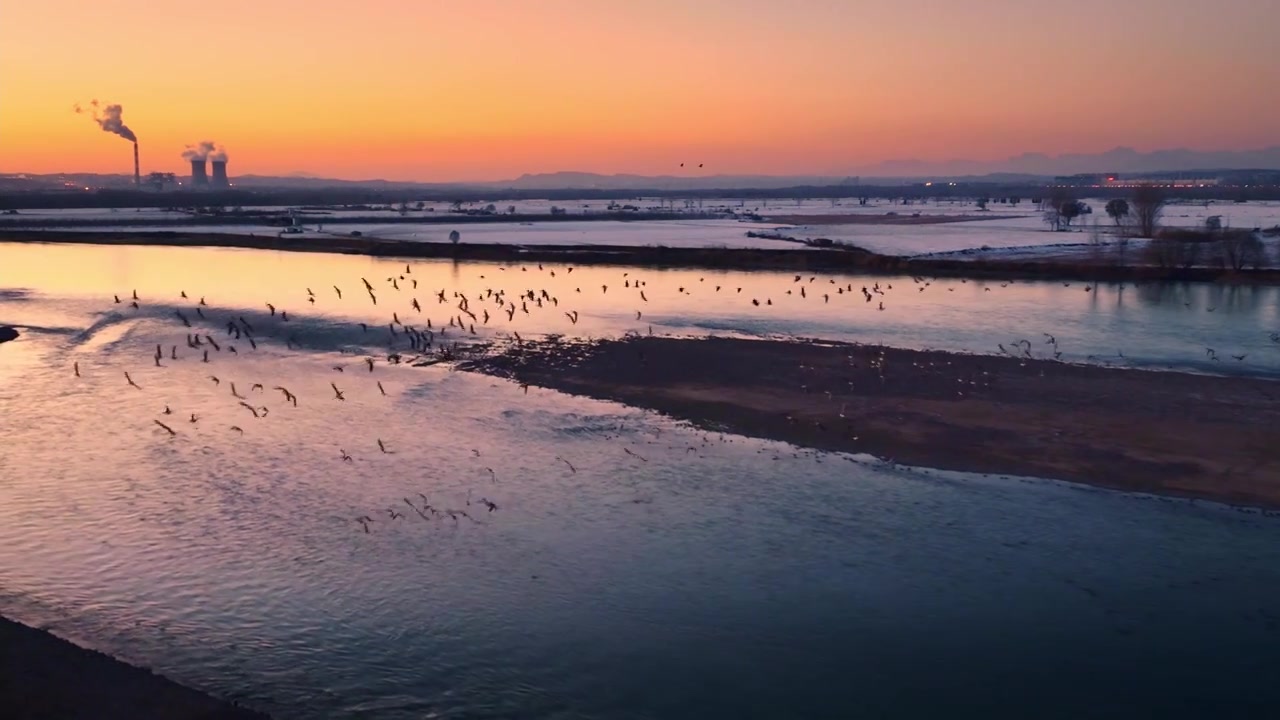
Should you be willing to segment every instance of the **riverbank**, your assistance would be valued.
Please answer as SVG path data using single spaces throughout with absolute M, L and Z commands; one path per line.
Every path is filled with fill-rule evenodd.
M 526 343 L 489 357 L 461 364 L 459 368 L 513 379 L 521 383 L 648 408 L 708 428 L 832 451 L 867 453 L 903 464 L 966 472 L 1042 477 L 1137 491 L 1280 509 L 1280 449 L 1273 434 L 1280 421 L 1280 381 L 1072 365 L 1049 361 L 829 343 L 760 340 L 645 337 L 583 344 Z
M 514 244 L 451 244 L 337 235 L 323 239 L 285 235 L 248 235 L 225 233 L 161 232 L 80 232 L 21 230 L 0 230 L 0 242 L 27 243 L 232 248 L 359 255 L 413 259 L 432 259 L 505 263 L 550 263 L 668 268 L 698 268 L 728 270 L 764 270 L 828 272 L 869 275 L 899 275 L 1000 280 L 1054 280 L 1096 282 L 1154 282 L 1165 281 L 1268 285 L 1280 285 L 1280 269 L 1230 271 L 1208 267 L 1164 268 L 1149 266 L 1122 266 L 1050 259 L 1010 260 L 966 260 L 902 257 L 878 254 L 855 246 L 777 248 L 751 248 Z
M 0 617 L 0 715 L 11 720 L 41 719 L 146 720 L 260 720 L 268 716 L 221 701 L 109 656 L 79 647 L 45 632 Z

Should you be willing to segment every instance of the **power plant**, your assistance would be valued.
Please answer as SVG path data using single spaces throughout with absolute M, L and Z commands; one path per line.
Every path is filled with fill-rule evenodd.
M 207 162 L 204 157 L 191 160 L 191 184 L 194 189 L 207 189 L 209 185 L 209 180 L 207 172 Z
M 224 159 L 214 159 L 212 162 L 212 187 L 219 189 L 224 189 L 230 186 L 227 174 L 227 161 Z
M 212 141 L 204 141 L 194 145 L 188 145 L 182 154 L 183 158 L 191 163 L 191 190 L 227 190 L 231 186 L 227 172 L 228 157 L 225 148 Z M 120 104 L 101 103 L 94 98 L 86 108 L 76 104 L 72 110 L 78 114 L 88 114 L 103 131 L 120 137 L 133 143 L 134 181 L 135 189 L 142 189 L 138 140 L 136 135 L 123 121 L 123 108 Z M 212 161 L 212 181 L 209 176 L 208 165 Z M 153 180 L 158 175 L 164 173 L 152 173 Z
M 204 141 L 197 144 L 187 146 L 182 156 L 191 163 L 191 189 L 198 191 L 211 190 L 221 190 L 229 188 L 230 184 L 227 172 L 227 154 L 225 149 L 212 141 Z M 212 181 L 209 175 L 208 168 L 210 161 L 212 165 Z

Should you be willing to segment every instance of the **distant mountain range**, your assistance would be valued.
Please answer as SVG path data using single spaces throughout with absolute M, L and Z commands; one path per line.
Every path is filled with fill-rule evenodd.
M 860 174 L 893 177 L 941 175 L 948 176 L 970 176 L 1000 173 L 1041 176 L 1054 176 L 1090 173 L 1138 174 L 1189 171 L 1200 169 L 1224 170 L 1235 169 L 1280 169 L 1280 145 L 1255 150 L 1239 151 L 1201 151 L 1186 149 L 1169 149 L 1143 153 L 1128 147 L 1120 147 L 1098 154 L 1067 154 L 1052 156 L 1040 153 L 1026 153 L 1001 161 L 988 162 L 961 160 L 938 162 L 911 160 L 888 161 L 870 167 Z
M 607 191 L 640 190 L 676 191 L 710 189 L 731 190 L 843 185 L 899 185 L 923 180 L 1015 183 L 1043 181 L 1057 176 L 1094 173 L 1113 173 L 1125 176 L 1177 173 L 1184 177 L 1198 177 L 1230 170 L 1280 170 L 1280 145 L 1248 151 L 1201 151 L 1185 149 L 1161 150 L 1145 153 L 1124 146 L 1097 154 L 1066 154 L 1054 156 L 1040 153 L 1027 153 L 999 161 L 950 160 L 928 161 L 911 159 L 887 161 L 852 170 L 846 175 L 795 175 L 787 176 L 751 175 L 648 176 L 631 174 L 603 174 L 567 171 L 524 175 L 512 180 L 457 183 L 424 183 L 405 181 L 332 179 L 301 172 L 280 176 L 233 175 L 232 182 L 241 189 L 283 188 L 287 189 L 356 188 L 375 190 L 516 190 L 526 192 L 581 189 Z M 58 175 L 0 175 L 0 191 L 60 187 L 66 182 L 88 186 L 131 187 L 132 176 L 69 173 Z
M 846 176 L 795 176 L 727 175 L 686 177 L 674 176 L 607 175 L 577 172 L 561 172 L 524 175 L 513 181 L 480 184 L 487 187 L 506 187 L 525 190 L 575 188 L 590 189 L 673 189 L 721 188 L 726 189 L 825 186 L 844 184 L 892 185 L 921 180 L 980 180 L 994 182 L 1019 182 L 1040 180 L 1058 176 L 1091 173 L 1113 173 L 1124 175 L 1155 173 L 1197 173 L 1239 169 L 1280 170 L 1280 145 L 1249 151 L 1200 151 L 1185 149 L 1158 150 L 1147 154 L 1123 146 L 1098 154 L 1066 154 L 1055 156 L 1039 153 L 1027 153 L 1000 161 L 951 160 L 947 161 L 892 160 L 853 170 Z

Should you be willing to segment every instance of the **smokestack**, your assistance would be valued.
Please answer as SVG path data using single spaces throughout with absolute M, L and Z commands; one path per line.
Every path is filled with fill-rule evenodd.
M 224 159 L 215 159 L 212 160 L 212 185 L 216 188 L 229 188 L 229 183 L 227 172 L 227 161 Z
M 133 149 L 135 169 L 135 188 L 140 190 L 141 186 L 138 142 L 134 141 L 133 145 Z
M 191 160 L 191 168 L 192 184 L 195 189 L 205 189 L 209 186 L 209 181 L 207 173 L 207 160 L 203 157 Z

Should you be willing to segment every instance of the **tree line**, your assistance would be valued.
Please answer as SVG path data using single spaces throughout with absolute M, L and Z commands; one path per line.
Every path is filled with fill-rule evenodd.
M 1130 198 L 1111 198 L 1103 209 L 1114 225 L 1111 242 L 1106 242 L 1100 229 L 1095 226 L 1091 241 L 1095 261 L 1124 265 L 1128 262 L 1130 246 L 1134 239 L 1143 241 L 1141 260 L 1146 264 L 1166 269 L 1184 269 L 1204 265 L 1215 266 L 1228 270 L 1258 269 L 1268 264 L 1269 254 L 1261 229 L 1230 228 L 1224 225 L 1221 216 L 1210 216 L 1201 227 L 1189 228 L 1161 227 L 1160 222 L 1168 197 L 1162 188 L 1151 186 L 1136 187 Z M 1040 201 L 1046 224 L 1056 231 L 1069 230 L 1073 221 L 1092 212 L 1092 208 L 1073 196 L 1065 189 L 1056 189 L 1046 201 Z M 1280 235 L 1280 227 L 1266 233 Z

